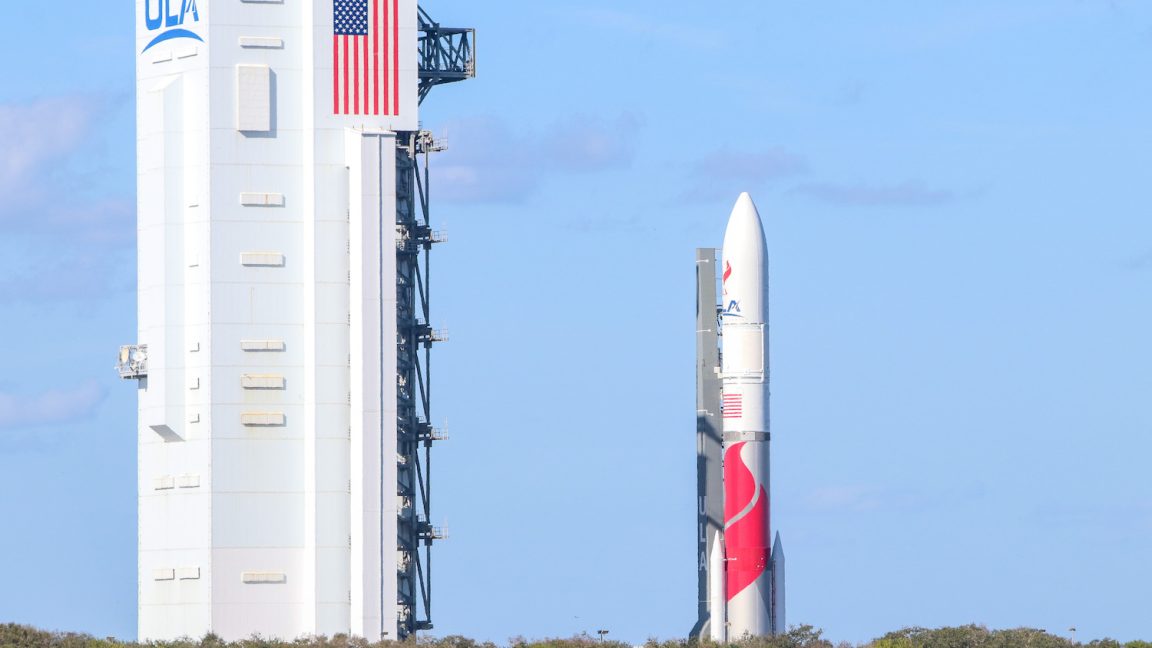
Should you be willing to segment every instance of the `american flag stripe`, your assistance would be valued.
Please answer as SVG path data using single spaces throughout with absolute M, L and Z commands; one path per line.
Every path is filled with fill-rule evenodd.
M 392 71 L 393 105 L 393 111 L 389 114 L 399 115 L 399 35 L 398 0 L 391 0 L 391 4 L 393 17 L 392 22 L 393 36 L 392 40 L 393 46 L 393 61 L 395 62 L 391 67 Z
M 399 0 L 333 0 L 333 113 L 339 115 L 397 115 L 399 111 L 399 61 L 400 57 L 398 20 Z
M 737 393 L 735 394 L 724 394 L 722 400 L 722 406 L 723 418 L 741 418 L 742 414 L 742 394 Z
M 383 89 L 382 96 L 383 112 L 388 114 L 389 99 L 393 93 L 389 91 L 392 89 L 388 82 L 388 67 L 386 63 L 388 59 L 389 45 L 389 25 L 395 22 L 395 18 L 390 16 L 387 5 L 382 7 L 383 20 L 382 27 L 380 31 L 381 36 L 380 41 L 382 44 L 383 56 L 381 60 L 385 63 L 377 78 L 383 81 L 381 85 Z
M 372 63 L 371 70 L 373 79 L 378 79 L 378 66 L 380 44 L 378 39 L 374 38 L 372 41 Z M 372 17 L 372 31 L 378 33 L 378 28 L 379 10 L 377 4 L 374 2 L 371 9 Z M 379 93 L 373 91 L 372 100 L 373 114 L 379 114 Z

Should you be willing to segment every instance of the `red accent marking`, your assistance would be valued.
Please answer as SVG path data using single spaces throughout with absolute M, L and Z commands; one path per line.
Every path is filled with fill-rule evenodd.
M 726 524 L 751 501 L 755 486 L 755 478 L 742 460 L 741 451 L 747 442 L 740 442 L 727 447 L 724 454 L 724 518 Z
M 727 281 L 729 277 L 730 277 L 732 273 L 732 269 L 729 262 L 725 262 L 725 268 L 723 274 L 722 283 Z
M 393 86 L 393 115 L 399 115 L 399 44 L 398 21 L 398 2 L 393 0 L 392 4 L 393 12 L 393 62 L 392 66 Z
M 726 557 L 726 596 L 729 601 L 757 580 L 767 569 L 769 550 L 767 543 L 769 532 L 768 492 L 756 479 L 741 457 L 741 452 L 746 443 L 742 442 L 730 446 L 725 452 L 724 464 L 725 504 L 725 531 L 724 538 Z M 746 515 L 729 526 L 729 521 L 745 509 L 758 494 L 757 501 Z
M 737 393 L 733 394 L 724 394 L 722 400 L 722 410 L 724 419 L 738 419 L 742 417 L 742 394 Z
M 372 29 L 373 53 L 371 74 L 373 90 L 372 97 L 373 114 L 380 115 L 379 106 L 379 96 L 380 92 L 379 83 L 379 54 L 378 1 L 372 0 Z
M 349 76 L 348 61 L 349 57 L 348 52 L 348 36 L 344 34 L 343 39 L 343 88 L 344 92 L 343 101 L 343 105 L 346 109 L 349 104 L 349 83 L 348 74 Z M 346 110 L 343 112 L 346 114 Z
M 354 88 L 352 110 L 354 114 L 359 114 L 360 110 L 360 102 L 359 98 L 360 94 L 359 51 L 360 37 L 353 36 L 353 60 L 356 67 L 353 74 L 353 84 Z
M 364 36 L 363 61 L 364 91 L 364 101 L 363 108 L 364 114 L 369 114 L 371 86 L 371 82 L 369 72 L 369 61 L 368 57 L 369 49 L 367 40 L 368 36 Z
M 339 114 L 339 80 L 337 74 L 337 70 L 339 62 L 339 41 L 340 37 L 334 35 L 333 42 L 333 92 L 334 106 L 333 110 L 334 114 Z
M 389 99 L 391 95 L 391 90 L 388 81 L 388 77 L 389 63 L 388 59 L 389 39 L 389 27 L 391 18 L 386 4 L 383 14 L 383 26 L 382 33 L 384 41 L 384 56 L 382 76 L 383 78 L 383 96 L 384 105 L 383 114 L 389 114 Z

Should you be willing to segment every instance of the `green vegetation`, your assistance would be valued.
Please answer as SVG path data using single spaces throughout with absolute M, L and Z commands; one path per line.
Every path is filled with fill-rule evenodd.
M 342 635 L 301 639 L 289 642 L 264 639 L 257 637 L 235 642 L 225 642 L 212 634 L 198 640 L 143 643 L 117 641 L 113 638 L 99 639 L 85 634 L 50 632 L 15 624 L 0 625 L 0 648 L 633 648 L 628 643 L 609 640 L 601 641 L 586 634 L 569 638 L 539 639 L 511 638 L 504 647 L 488 642 L 479 642 L 465 637 L 421 638 L 404 642 L 374 642 Z M 858 646 L 846 642 L 834 643 L 822 637 L 822 630 L 802 624 L 780 636 L 769 638 L 751 638 L 729 643 L 728 648 L 1077 648 L 1152 648 L 1152 643 L 1144 641 L 1121 642 L 1110 639 L 1096 640 L 1083 644 L 1036 629 L 1024 628 L 992 630 L 976 625 L 930 629 L 914 627 L 893 632 Z M 648 639 L 644 648 L 722 648 L 707 642 Z

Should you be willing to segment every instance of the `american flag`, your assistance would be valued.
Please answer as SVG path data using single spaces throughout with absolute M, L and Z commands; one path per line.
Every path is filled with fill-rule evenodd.
M 724 393 L 722 400 L 722 410 L 724 419 L 735 418 L 742 418 L 742 394 L 738 393 Z
M 334 0 L 334 37 L 333 41 L 334 71 L 334 115 L 397 115 L 399 111 L 399 51 L 398 0 Z

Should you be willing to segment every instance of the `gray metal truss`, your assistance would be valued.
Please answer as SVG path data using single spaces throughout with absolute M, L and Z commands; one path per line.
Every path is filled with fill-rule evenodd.
M 398 447 L 397 495 L 411 505 L 402 507 L 398 516 L 397 549 L 403 558 L 397 574 L 397 598 L 401 607 L 398 638 L 402 640 L 421 630 L 432 629 L 432 542 L 445 536 L 431 524 L 432 485 L 431 449 L 435 441 L 445 438 L 432 425 L 432 346 L 445 338 L 431 327 L 431 288 L 430 255 L 433 245 L 443 240 L 431 227 L 430 214 L 429 168 L 430 154 L 440 150 L 429 131 L 397 132 L 396 179 L 397 274 L 396 279 L 397 315 L 397 417 L 396 428 Z M 433 86 L 474 78 L 475 70 L 473 45 L 475 37 L 474 29 L 442 28 L 418 7 L 419 37 L 419 98 L 422 103 Z
M 398 598 L 402 608 L 399 626 L 400 640 L 418 630 L 431 629 L 432 568 L 431 549 L 433 542 L 443 535 L 430 524 L 432 499 L 431 452 L 433 442 L 442 438 L 432 426 L 432 346 L 443 339 L 430 325 L 430 253 L 433 245 L 442 239 L 430 227 L 428 157 L 436 148 L 430 132 L 398 132 L 396 159 L 397 171 L 397 274 L 396 285 L 397 307 L 397 406 L 398 472 L 397 495 L 413 505 L 402 509 L 398 522 L 397 548 L 406 559 L 398 573 Z
M 429 16 L 422 8 L 418 8 L 418 27 L 420 34 L 418 39 L 419 55 L 419 99 L 421 104 L 432 88 L 438 85 L 466 80 L 475 77 L 475 30 L 471 28 L 452 28 L 442 27 Z

